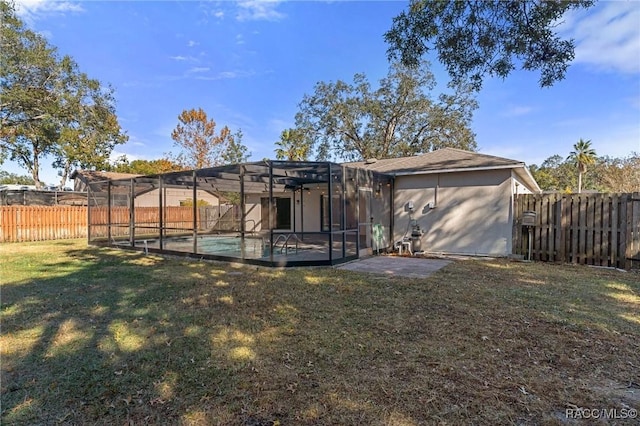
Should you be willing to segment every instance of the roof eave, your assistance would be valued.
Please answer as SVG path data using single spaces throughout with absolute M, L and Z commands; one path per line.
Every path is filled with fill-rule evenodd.
M 523 164 L 523 167 L 516 169 L 516 173 L 519 174 L 518 172 L 522 171 L 520 176 L 522 180 L 530 186 L 530 190 L 535 193 L 541 193 L 542 191 L 537 182 L 533 176 L 528 168 Z
M 521 167 L 526 169 L 525 164 L 523 163 L 516 163 L 508 165 L 489 166 L 479 167 L 456 168 L 446 169 L 429 170 L 407 171 L 401 171 L 395 172 L 391 171 L 382 173 L 392 174 L 394 176 L 406 176 L 410 175 L 433 174 L 451 173 L 458 172 L 481 171 L 493 170 L 506 169 L 513 169 Z

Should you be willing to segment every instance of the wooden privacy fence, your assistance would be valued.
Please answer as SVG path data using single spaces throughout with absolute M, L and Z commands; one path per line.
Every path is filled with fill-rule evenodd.
M 87 236 L 87 212 L 86 207 L 72 206 L 0 206 L 0 242 L 11 242 L 34 241 L 60 239 L 81 238 Z
M 554 261 L 621 268 L 625 269 L 640 268 L 640 193 L 626 194 L 599 194 L 532 194 L 518 195 L 515 200 L 514 212 L 513 253 L 527 257 L 529 248 L 529 229 L 522 224 L 523 212 L 528 211 L 536 212 L 535 222 L 531 229 L 531 260 Z
M 107 237 L 107 226 L 111 221 L 111 236 L 114 237 L 129 235 L 130 209 L 127 207 L 111 207 L 109 216 L 109 207 L 92 207 L 90 213 L 90 217 L 92 229 L 92 237 Z M 165 230 L 165 234 L 182 233 L 186 231 L 193 230 L 194 223 L 193 218 L 193 207 L 170 206 L 164 208 L 163 215 L 163 221 Z M 144 234 L 150 230 L 159 230 L 160 226 L 160 213 L 158 207 L 136 207 L 134 210 L 134 216 L 136 232 Z M 198 221 L 201 208 L 196 208 L 196 220 Z
M 0 206 L 0 242 L 18 242 L 78 238 L 87 238 L 88 221 L 87 207 L 82 206 Z M 129 235 L 129 223 L 130 211 L 128 207 L 112 207 L 109 217 L 108 207 L 91 207 L 91 215 L 92 237 L 106 237 L 108 232 L 108 220 L 111 219 L 111 237 L 120 237 Z M 193 207 L 167 206 L 163 212 L 165 235 L 181 233 L 193 229 Z M 234 211 L 231 207 L 200 207 L 196 209 L 196 222 L 201 232 L 221 228 L 219 223 L 227 221 L 226 216 L 233 217 Z M 136 233 L 154 232 L 160 228 L 160 215 L 158 207 L 136 207 L 134 213 Z

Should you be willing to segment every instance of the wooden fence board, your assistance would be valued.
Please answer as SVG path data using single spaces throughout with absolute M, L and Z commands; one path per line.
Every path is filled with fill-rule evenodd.
M 555 234 L 554 245 L 555 249 L 553 258 L 558 257 L 560 261 L 564 261 L 564 229 L 562 225 L 563 209 L 563 198 L 557 194 L 553 194 L 555 202 L 554 223 L 554 230 Z
M 537 211 L 536 229 L 534 231 L 532 254 L 533 260 L 553 261 L 606 266 L 629 269 L 640 267 L 640 193 L 633 194 L 526 194 L 517 196 L 514 205 L 514 232 L 518 234 L 513 237 L 513 253 L 523 255 L 528 255 L 527 229 L 521 226 L 522 213 L 527 210 Z
M 597 194 L 594 199 L 595 200 L 594 207 L 594 240 L 593 244 L 594 252 L 594 264 L 602 267 L 602 248 L 601 244 L 602 238 L 602 217 L 603 197 L 599 194 Z
M 632 221 L 631 219 L 632 227 L 632 243 L 630 252 L 627 253 L 627 258 L 631 259 L 631 268 L 640 268 L 640 192 L 632 194 L 631 200 L 632 204 Z
M 617 195 L 614 195 L 612 198 L 611 223 L 611 239 L 610 262 L 610 266 L 616 266 L 618 257 L 617 256 L 617 252 L 619 248 L 618 243 L 618 229 L 619 219 L 618 215 L 619 209 L 619 199 Z
M 585 237 L 585 247 L 586 251 L 585 256 L 585 263 L 590 265 L 594 265 L 594 240 L 595 226 L 594 221 L 595 201 L 595 197 L 587 197 L 585 201 L 586 201 L 586 208 Z
M 549 235 L 548 228 L 549 219 L 548 214 L 548 209 L 549 201 L 548 197 L 540 197 L 541 214 L 539 218 L 540 238 L 540 253 L 539 260 L 548 260 L 548 253 L 549 249 L 548 238 Z
M 86 238 L 88 230 L 88 215 L 86 206 L 0 206 L 0 242 L 37 241 L 55 239 Z M 113 221 L 111 228 L 111 237 L 126 237 L 130 235 L 129 225 L 130 209 L 126 207 L 113 207 L 110 211 L 105 207 L 91 207 L 91 214 L 92 238 L 108 238 L 108 218 Z M 166 229 L 166 234 L 174 234 L 194 230 L 193 207 L 170 206 L 165 208 L 164 219 L 164 225 Z M 139 232 L 155 233 L 160 227 L 159 209 L 155 207 L 137 207 L 135 211 L 136 222 L 133 228 L 140 228 Z M 204 207 L 196 210 L 196 214 L 200 217 L 200 210 L 210 208 Z

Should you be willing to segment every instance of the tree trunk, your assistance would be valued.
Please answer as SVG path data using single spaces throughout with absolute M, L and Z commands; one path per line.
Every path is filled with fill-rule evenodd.
M 34 179 L 34 183 L 37 190 L 43 189 L 41 183 L 39 179 L 39 160 L 38 155 L 34 154 L 33 163 L 31 171 L 32 177 Z
M 579 172 L 578 179 L 578 191 L 579 195 L 581 193 L 582 185 L 582 172 Z

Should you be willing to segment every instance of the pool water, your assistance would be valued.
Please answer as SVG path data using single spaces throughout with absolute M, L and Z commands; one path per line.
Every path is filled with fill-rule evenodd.
M 240 237 L 206 237 L 198 240 L 198 244 L 197 249 L 198 253 L 219 255 L 235 257 L 241 257 L 242 241 Z M 262 238 L 245 238 L 244 241 L 245 256 L 256 258 L 265 257 L 269 256 L 269 246 L 265 247 Z

